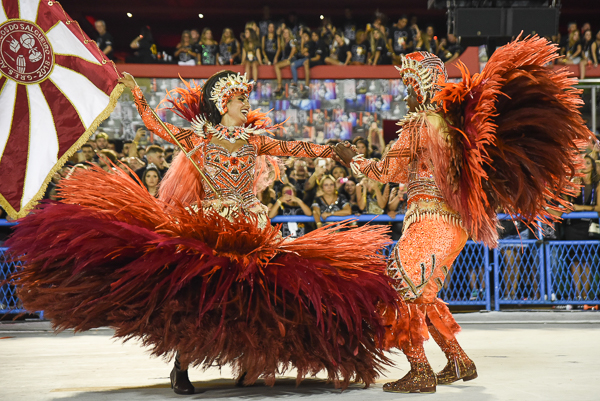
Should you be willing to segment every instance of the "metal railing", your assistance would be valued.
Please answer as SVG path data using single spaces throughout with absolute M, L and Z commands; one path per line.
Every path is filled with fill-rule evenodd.
M 451 305 L 461 305 L 480 306 L 488 310 L 498 310 L 504 305 L 535 305 L 600 304 L 600 241 L 550 241 L 531 239 L 515 240 L 499 240 L 499 248 L 491 250 L 479 243 L 469 241 L 457 258 L 449 273 L 445 284 L 439 297 Z M 25 312 L 16 296 L 14 285 L 6 284 L 0 287 L 0 314 Z M 338 222 L 351 218 L 359 222 L 401 222 L 404 218 L 403 214 L 393 218 L 386 215 L 362 215 L 358 216 L 330 217 L 325 222 Z M 6 248 L 0 248 L 0 282 L 17 270 L 19 266 L 7 258 Z M 275 224 L 288 222 L 313 223 L 313 216 L 277 216 L 271 220 Z M 564 215 L 563 218 L 598 218 L 598 214 L 589 212 L 576 212 Z M 382 251 L 385 256 L 389 255 L 396 243 L 390 240 L 390 245 Z M 0 225 L 12 225 L 16 224 L 0 220 Z M 505 215 L 498 215 L 503 219 L 511 218 Z

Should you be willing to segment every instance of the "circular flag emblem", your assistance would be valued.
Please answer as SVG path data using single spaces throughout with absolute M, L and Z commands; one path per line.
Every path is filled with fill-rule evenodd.
M 29 21 L 21 20 L 10 20 L 0 25 L 0 71 L 6 76 L 19 83 L 26 84 L 38 83 L 46 79 L 51 74 L 54 61 L 54 57 L 51 45 L 43 31 L 35 24 Z

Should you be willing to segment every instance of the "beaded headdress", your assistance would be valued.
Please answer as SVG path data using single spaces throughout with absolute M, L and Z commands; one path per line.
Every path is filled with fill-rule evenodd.
M 241 76 L 239 73 L 235 75 L 231 74 L 220 79 L 214 85 L 211 91 L 210 100 L 214 102 L 221 115 L 224 115 L 227 111 L 227 103 L 235 96 L 242 94 L 248 94 L 253 90 L 254 84 L 248 81 L 245 74 Z
M 414 52 L 402 57 L 402 63 L 401 67 L 396 67 L 400 73 L 405 86 L 412 85 L 417 95 L 418 102 L 422 104 L 427 99 L 432 99 L 436 92 L 440 91 L 442 86 L 448 78 L 446 69 L 441 59 L 431 53 L 421 51 Z

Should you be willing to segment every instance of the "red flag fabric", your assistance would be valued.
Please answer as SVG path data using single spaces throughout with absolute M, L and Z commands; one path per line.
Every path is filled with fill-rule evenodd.
M 123 89 L 117 82 L 119 75 L 113 62 L 107 59 L 97 46 L 67 14 L 56 1 L 22 0 L 1 0 L 0 12 L 0 204 L 12 218 L 23 217 L 43 195 L 52 176 L 62 167 L 69 157 L 87 141 L 102 121 L 110 115 Z

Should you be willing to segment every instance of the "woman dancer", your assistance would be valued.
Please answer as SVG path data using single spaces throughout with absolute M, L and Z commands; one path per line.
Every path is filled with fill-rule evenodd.
M 516 41 L 496 51 L 481 74 L 471 78 L 463 65 L 463 81 L 458 84 L 446 83 L 446 70 L 440 58 L 426 52 L 416 52 L 404 57 L 399 70 L 408 92 L 406 100 L 410 113 L 401 123 L 399 139 L 381 161 L 368 160 L 341 143 L 335 150 L 353 169 L 381 182 L 408 183 L 408 204 L 402 236 L 390 256 L 387 270 L 395 288 L 408 304 L 411 327 L 404 326 L 406 319 L 395 322 L 393 314 L 389 315 L 390 327 L 385 346 L 402 348 L 412 369 L 401 380 L 384 385 L 384 392 L 435 392 L 437 384 L 449 384 L 461 379 L 465 381 L 478 377 L 475 365 L 456 341 L 455 334 L 460 330 L 448 308 L 437 296 L 452 264 L 469 237 L 493 247 L 497 240 L 495 211 L 499 207 L 527 221 L 545 220 L 546 199 L 553 198 L 564 204 L 559 195 L 572 193 L 571 176 L 575 174 L 578 148 L 590 135 L 577 108 L 581 103 L 579 92 L 571 87 L 575 82 L 564 72 L 555 72 L 544 65 L 558 58 L 555 46 L 542 39 L 530 38 L 523 41 Z M 428 331 L 449 360 L 443 370 L 436 375 L 429 364 L 422 345 Z
M 173 90 L 180 98 L 167 97 L 173 111 L 190 120 L 194 129 L 183 129 L 163 124 L 149 107 L 134 79 L 127 73 L 120 81 L 131 89 L 146 126 L 160 136 L 184 147 L 163 179 L 157 200 L 119 169 L 110 175 L 97 169 L 77 173 L 63 183 L 59 191 L 65 203 L 44 204 L 21 222 L 9 245 L 15 255 L 23 255 L 24 269 L 17 277 L 22 286 L 19 295 L 29 310 L 44 310 L 56 329 L 86 330 L 99 326 L 112 326 L 120 339 L 138 338 L 158 356 L 177 356 L 170 383 L 177 394 L 195 393 L 187 374 L 188 366 L 231 365 L 243 384 L 253 384 L 260 376 L 271 386 L 278 374 L 295 367 L 299 379 L 325 369 L 333 383 L 346 387 L 354 377 L 370 385 L 388 360 L 377 346 L 385 331 L 376 304 L 396 308 L 397 298 L 385 275 L 384 261 L 376 254 L 387 241 L 383 229 L 354 229 L 351 234 L 335 232 L 340 226 L 326 227 L 293 240 L 280 237 L 279 228 L 270 226 L 266 208 L 254 196 L 266 183 L 260 178 L 273 172 L 263 156 L 331 157 L 332 148 L 300 142 L 281 142 L 267 137 L 270 121 L 263 113 L 249 110 L 248 97 L 253 85 L 232 71 L 223 71 L 211 76 L 204 85 Z

